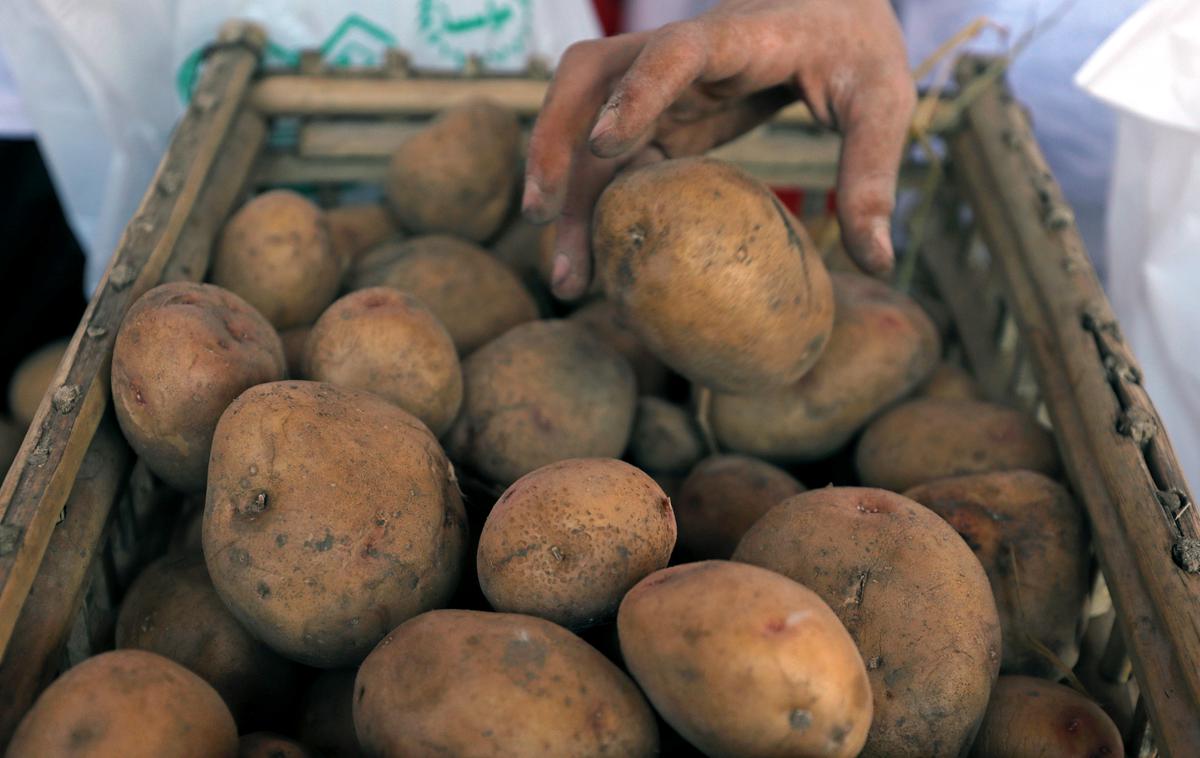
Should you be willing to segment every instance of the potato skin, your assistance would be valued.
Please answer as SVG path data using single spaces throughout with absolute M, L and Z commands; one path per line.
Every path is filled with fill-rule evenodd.
M 305 365 L 313 380 L 369 391 L 394 403 L 423 421 L 437 437 L 443 434 L 458 415 L 463 393 L 462 372 L 454 344 L 448 332 L 425 305 L 413 295 L 392 288 L 376 287 L 351 293 L 334 302 L 317 321 L 307 342 Z
M 493 236 L 504 222 L 512 203 L 519 170 L 520 129 L 516 116 L 512 111 L 486 99 L 476 99 L 446 110 L 421 131 L 404 142 L 391 157 L 385 186 L 391 206 L 402 227 L 417 234 L 447 233 L 479 243 Z
M 333 251 L 326 218 L 319 208 L 302 196 L 289 190 L 271 190 L 250 200 L 230 218 L 221 232 L 214 253 L 211 275 L 212 282 L 241 296 L 279 329 L 311 324 L 336 296 L 343 268 L 342 262 Z
M 863 433 L 855 452 L 856 469 L 863 485 L 902 492 L 925 482 L 950 476 L 1018 469 L 1027 469 L 1053 476 L 1059 471 L 1059 461 L 1053 436 L 1028 415 L 1010 408 L 982 401 L 918 398 L 895 407 L 872 422 Z
M 807 462 L 822 459 L 845 445 L 862 426 L 883 409 L 906 395 L 934 368 L 941 350 L 937 330 L 922 309 L 909 297 L 861 274 L 833 273 L 832 278 L 837 310 L 829 343 L 815 367 L 794 385 L 776 392 L 738 395 L 718 394 L 713 397 L 711 419 L 717 441 L 730 450 L 780 462 Z
M 204 490 L 213 434 L 221 414 L 242 391 L 257 384 L 283 379 L 286 369 L 282 344 L 276 332 L 261 314 L 239 297 L 215 285 L 175 282 L 154 287 L 138 299 L 125 316 L 114 343 L 111 380 L 115 411 L 121 428 L 132 447 L 155 474 L 173 487 L 188 493 Z
M 1057 674 L 1057 668 L 1029 643 L 1030 637 L 1050 649 L 1069 667 L 1079 658 L 1079 628 L 1089 587 L 1090 555 L 1083 513 L 1064 487 L 1043 475 L 1029 471 L 1005 471 L 939 479 L 908 490 L 904 495 L 926 506 L 947 521 L 960 534 L 978 557 L 990 580 L 1000 617 L 1003 642 L 1001 672 L 1051 677 Z
M 217 591 L 235 616 L 256 636 L 284 655 L 317 668 L 357 664 L 395 623 L 446 602 L 457 585 L 465 547 L 465 513 L 450 464 L 430 431 L 411 415 L 375 395 L 322 383 L 287 381 L 253 387 L 236 400 L 221 418 L 214 440 L 202 535 L 206 561 Z
M 1098 756 L 1122 756 L 1125 752 L 1121 734 L 1107 714 L 1095 703 L 1067 687 L 1050 681 L 1024 676 L 1001 676 L 996 685 L 977 739 L 970 754 L 974 758 L 1040 758 L 1045 755 L 1060 758 L 1094 758 Z
M 571 633 L 547 621 L 530 616 L 459 610 L 430 611 L 400 625 L 375 648 L 359 670 L 354 695 L 354 718 L 360 742 L 369 755 L 418 758 L 451 755 L 462 758 L 541 755 L 565 758 L 599 756 L 656 756 L 659 740 L 653 715 L 633 682 L 606 658 Z
M 559 461 L 533 471 L 516 481 L 496 502 L 481 531 L 477 565 L 482 592 L 497 611 L 536 615 L 572 629 L 585 628 L 611 618 L 625 593 L 645 576 L 667 565 L 675 544 L 676 526 L 670 500 L 654 480 L 635 467 L 615 459 L 592 458 Z
M 239 745 L 234 719 L 216 691 L 195 674 L 162 656 L 139 650 L 122 650 L 102 653 L 84 661 L 67 671 L 44 691 L 20 723 L 7 749 L 7 758 L 41 758 L 47 756 L 119 756 L 123 758 L 160 758 L 167 755 L 180 758 L 235 758 Z
M 875 705 L 875 718 L 862 756 L 932 758 L 961 755 L 967 748 L 984 713 L 1000 664 L 1001 636 L 995 603 L 984 569 L 958 534 L 933 512 L 898 494 L 868 488 L 828 487 L 793 496 L 768 512 L 744 535 L 733 558 L 777 571 L 811 588 L 831 605 L 854 639 L 867 664 Z
M 285 737 L 265 732 L 256 732 L 240 736 L 239 741 L 239 747 L 238 758 L 312 758 L 312 754 L 302 745 Z
M 63 339 L 46 344 L 28 355 L 18 364 L 10 380 L 8 391 L 8 400 L 11 413 L 15 422 L 23 429 L 30 425 L 61 361 L 69 345 L 69 340 Z
M 468 242 L 445 236 L 416 237 L 399 243 L 391 254 L 391 261 L 382 255 L 388 249 L 382 249 L 371 265 L 360 270 L 352 282 L 352 289 L 387 285 L 408 292 L 422 301 L 448 330 L 460 354 L 464 356 L 517 325 L 537 319 L 538 309 L 532 297 L 512 271 L 481 248 Z
M 626 665 L 664 719 L 706 755 L 752 758 L 774 756 L 856 756 L 864 743 L 872 717 L 872 696 L 864 663 L 849 634 L 829 607 L 814 592 L 778 574 L 752 566 L 723 561 L 682 564 L 653 573 L 633 588 L 622 601 L 618 618 L 620 645 Z
M 447 438 L 447 447 L 456 461 L 466 462 L 491 481 L 506 485 L 543 465 L 570 458 L 619 457 L 625 449 L 632 427 L 636 401 L 634 377 L 627 361 L 581 327 L 563 320 L 530 322 L 514 328 L 471 355 L 463 363 L 465 387 L 463 410 Z
M 782 389 L 798 381 L 815 363 L 829 340 L 835 308 L 828 273 L 801 225 L 792 220 L 769 189 L 738 167 L 710 158 L 688 158 L 660 162 L 621 174 L 609 184 L 596 206 L 591 230 L 597 272 L 606 293 L 649 348 L 669 366 L 696 383 L 720 392 L 743 393 Z
M 937 366 L 916 391 L 916 396 L 953 400 L 985 400 L 982 389 L 971 374 L 965 369 L 954 363 L 943 361 Z
M 307 689 L 299 715 L 298 724 L 298 736 L 303 743 L 309 746 L 324 758 L 359 758 L 363 753 L 358 743 L 353 720 L 353 705 L 354 685 L 357 672 L 355 668 L 325 670 L 318 672 Z
M 629 446 L 629 456 L 633 463 L 644 470 L 655 473 L 684 474 L 704 456 L 704 444 L 697 426 L 690 413 L 684 408 L 654 396 L 643 396 L 638 398 L 634 424 Z
M 610 300 L 596 299 L 569 314 L 568 320 L 584 325 L 597 337 L 626 358 L 634 370 L 639 393 L 643 395 L 657 395 L 665 391 L 670 371 L 641 341 Z
M 388 240 L 398 237 L 399 232 L 388 210 L 383 205 L 371 203 L 332 208 L 324 211 L 332 251 L 338 259 L 343 271 L 347 270 L 364 252 Z
M 683 481 L 675 504 L 679 529 L 679 550 L 693 560 L 712 559 L 729 559 L 743 535 L 762 515 L 781 502 L 807 489 L 786 471 L 764 461 L 736 454 L 713 455 L 699 462 Z

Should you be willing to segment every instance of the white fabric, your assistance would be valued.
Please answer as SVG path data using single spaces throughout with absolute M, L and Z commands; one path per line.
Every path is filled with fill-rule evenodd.
M 16 85 L 1 48 L 0 51 L 0 138 L 29 138 L 33 132 L 32 125 L 25 113 Z

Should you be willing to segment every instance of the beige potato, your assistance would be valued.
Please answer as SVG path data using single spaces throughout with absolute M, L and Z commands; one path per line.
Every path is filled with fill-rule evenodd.
M 707 561 L 676 566 L 653 573 L 628 592 L 619 609 L 618 628 L 621 649 L 626 665 L 662 717 L 704 754 L 741 757 L 856 756 L 863 745 L 872 719 L 872 695 L 864 663 L 850 636 L 828 605 L 812 591 L 778 574 L 752 566 L 724 561 Z
M 377 287 L 357 291 L 342 297 L 330 306 L 315 324 L 307 341 L 304 365 L 313 380 L 369 391 L 394 403 L 423 421 L 438 437 L 447 430 L 459 412 L 463 393 L 462 371 L 454 344 L 449 333 L 422 302 L 408 293 L 385 287 Z
M 613 615 L 626 592 L 645 576 L 667 565 L 675 544 L 676 526 L 670 500 L 652 478 L 631 465 L 615 459 L 592 458 L 565 460 L 542 467 L 518 479 L 498 500 L 486 520 L 480 537 L 477 565 L 481 589 L 495 610 L 539 616 L 569 628 L 580 629 L 605 621 Z
M 997 682 L 982 725 L 970 755 L 974 758 L 1037 758 L 1053 756 L 1057 758 L 1095 758 L 1105 756 L 1120 756 L 1125 754 L 1121 733 L 1106 713 L 1094 702 L 1065 686 L 1052 682 L 1025 676 L 1002 676 Z
M 948 522 L 974 551 L 988 575 L 998 607 L 1003 637 L 1002 672 L 1052 677 L 1059 673 L 1058 667 L 1039 650 L 1039 644 L 1068 666 L 1074 666 L 1079 654 L 1078 639 L 1090 581 L 1091 558 L 1083 512 L 1063 486 L 1039 473 L 1018 470 L 961 476 L 932 481 L 907 491 L 904 495 L 928 507 Z
M 49 343 L 29 354 L 17 366 L 10 380 L 8 391 L 9 408 L 15 422 L 22 428 L 28 427 L 32 421 L 40 404 L 69 345 L 69 340 L 64 339 Z
M 318 672 L 306 692 L 300 712 L 298 734 L 301 741 L 325 758 L 359 758 L 363 753 L 358 743 L 353 720 L 353 704 L 354 686 L 357 668 L 323 670 Z
M 926 482 L 945 477 L 1004 470 L 1026 469 L 1053 476 L 1059 472 L 1059 461 L 1053 436 L 1028 415 L 1013 409 L 982 401 L 918 398 L 899 405 L 873 421 L 864 432 L 855 451 L 855 463 L 862 484 L 901 492 Z
M 278 735 L 265 732 L 257 732 L 241 736 L 239 740 L 239 747 L 238 758 L 311 758 L 312 754 L 301 744 L 287 738 Z
M 328 229 L 331 249 L 340 262 L 343 272 L 351 267 L 360 256 L 377 245 L 399 236 L 399 232 L 388 210 L 381 204 L 369 203 L 331 208 L 324 212 Z
M 447 233 L 477 242 L 489 239 L 500 229 L 513 203 L 520 162 L 520 127 L 514 112 L 489 100 L 476 99 L 447 109 L 420 132 L 407 139 L 392 155 L 388 170 L 386 189 L 391 206 L 402 227 L 417 234 Z
M 712 399 L 711 420 L 716 437 L 723 447 L 738 452 L 780 462 L 805 462 L 819 460 L 842 448 L 864 424 L 886 407 L 908 394 L 934 368 L 940 353 L 940 341 L 932 322 L 911 298 L 861 274 L 834 273 L 832 279 L 837 308 L 832 335 L 821 359 L 798 383 L 777 392 L 738 395 L 717 394 Z
M 427 612 L 400 625 L 365 660 L 356 679 L 354 719 L 360 742 L 369 755 L 423 757 L 554 756 L 562 758 L 602 756 L 652 756 L 658 753 L 658 735 L 653 715 L 635 685 L 613 663 L 567 630 L 539 618 L 514 614 L 447 610 Z
M 591 229 L 597 274 L 607 295 L 645 344 L 665 363 L 695 383 L 726 393 L 762 392 L 791 386 L 813 367 L 826 345 L 833 325 L 834 303 L 828 272 L 800 224 L 794 221 L 767 187 L 736 166 L 709 157 L 662 161 L 621 174 L 606 188 L 596 206 Z
M 214 438 L 203 527 L 204 555 L 217 592 L 240 622 L 279 653 L 312 666 L 333 667 L 357 664 L 395 623 L 447 602 L 457 585 L 465 550 L 465 514 L 452 468 L 433 435 L 415 417 L 375 395 L 322 383 L 290 381 L 261 385 L 247 391 L 223 414 Z
M 221 233 L 214 251 L 211 278 L 214 283 L 242 297 L 279 329 L 311 324 L 336 296 L 344 264 L 333 250 L 326 217 L 318 207 L 302 196 L 289 190 L 271 190 L 250 200 L 228 220 Z
M 447 448 L 456 461 L 466 463 L 493 482 L 506 485 L 544 465 L 569 458 L 619 457 L 625 449 L 632 427 L 636 401 L 633 373 L 627 361 L 581 327 L 562 320 L 523 323 L 469 356 L 463 363 L 465 387 L 463 410 L 447 438 Z
M 683 474 L 690 470 L 704 455 L 704 444 L 699 430 L 690 412 L 686 409 L 657 397 L 645 396 L 638 398 L 636 415 L 629 445 L 629 457 L 634 464 L 648 472 Z
M 942 361 L 916 390 L 916 396 L 952 400 L 984 400 L 983 391 L 972 375 L 958 364 Z
M 954 530 L 932 511 L 898 494 L 870 488 L 828 487 L 793 496 L 768 512 L 743 536 L 733 559 L 769 568 L 806 585 L 828 602 L 853 637 L 867 665 L 875 706 L 875 716 L 862 756 L 886 758 L 960 756 L 967 750 L 984 713 L 1000 665 L 1001 635 L 996 606 L 986 574 L 974 554 Z
M 282 344 L 275 330 L 254 308 L 233 293 L 212 285 L 175 281 L 155 287 L 138 299 L 127 313 L 118 332 L 113 349 L 111 384 L 115 411 L 121 428 L 132 447 L 155 474 L 176 489 L 188 492 L 202 491 L 205 487 L 212 437 L 220 415 L 242 391 L 257 384 L 283 379 L 286 369 Z
M 618 352 L 628 360 L 635 373 L 639 393 L 646 395 L 661 394 L 666 387 L 670 371 L 642 342 L 610 301 L 598 298 L 575 310 L 567 319 L 580 324 L 591 331 L 595 336 Z
M 679 550 L 693 560 L 710 559 L 729 559 L 745 532 L 764 514 L 776 505 L 794 495 L 804 492 L 806 488 L 789 473 L 764 461 L 736 454 L 712 455 L 695 466 L 684 480 L 675 503 L 679 528 Z
M 304 326 L 285 330 L 279 333 L 284 352 L 288 378 L 295 379 L 305 379 L 310 378 L 305 364 L 305 355 L 308 337 L 312 330 L 312 326 Z
M 161 656 L 144 651 L 122 650 L 99 654 L 73 667 L 48 687 L 21 721 L 7 749 L 7 758 L 45 758 L 52 756 L 143 758 L 235 758 L 238 750 L 237 730 L 232 716 L 217 692 L 197 675 Z

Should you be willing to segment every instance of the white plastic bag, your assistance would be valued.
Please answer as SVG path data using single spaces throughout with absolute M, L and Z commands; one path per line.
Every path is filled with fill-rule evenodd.
M 388 46 L 407 50 L 418 68 L 459 69 L 469 55 L 477 55 L 493 70 L 520 70 L 533 55 L 553 63 L 573 41 L 600 35 L 591 0 L 345 0 L 336 3 L 305 0 L 1 0 L 0 5 L 0 42 L 73 228 L 88 255 L 86 285 L 89 292 L 96 286 L 124 227 L 138 205 L 179 116 L 201 52 L 227 18 L 241 17 L 261 22 L 269 34 L 268 64 L 295 62 L 299 50 L 320 47 L 335 65 L 372 65 Z

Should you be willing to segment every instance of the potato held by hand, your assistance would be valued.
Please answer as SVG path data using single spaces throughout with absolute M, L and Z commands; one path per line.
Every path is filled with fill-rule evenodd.
M 593 224 L 593 247 L 599 277 L 608 296 L 647 344 L 665 363 L 693 381 L 719 392 L 744 393 L 784 388 L 800 379 L 819 358 L 832 329 L 834 304 L 828 272 L 799 223 L 793 223 L 769 189 L 737 167 L 707 157 L 660 162 L 622 175 L 609 185 L 596 206 Z

